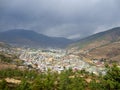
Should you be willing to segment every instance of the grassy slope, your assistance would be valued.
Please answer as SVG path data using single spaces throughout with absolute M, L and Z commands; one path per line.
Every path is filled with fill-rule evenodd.
M 69 46 L 71 47 L 68 47 L 73 49 L 73 47 L 75 51 L 78 50 L 88 51 L 88 54 L 86 56 L 89 58 L 106 58 L 110 60 L 119 61 L 120 56 L 119 52 L 120 54 L 120 27 L 116 27 L 118 28 L 114 28 L 104 32 L 98 33 L 96 34 L 81 40 L 76 43 L 75 43 Z
M 77 43 L 72 44 L 68 47 L 72 48 L 77 47 L 78 49 L 89 48 L 97 47 L 108 44 L 109 43 L 115 42 L 116 41 L 120 39 L 120 27 L 116 27 L 118 28 L 114 28 L 107 31 L 98 33 L 88 37 L 80 40 L 78 41 L 77 42 Z M 93 46 L 94 47 L 91 46 L 92 44 Z

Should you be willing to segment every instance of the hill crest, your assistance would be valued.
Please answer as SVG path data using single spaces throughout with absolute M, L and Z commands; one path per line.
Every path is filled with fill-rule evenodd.
M 61 48 L 65 47 L 72 42 L 71 40 L 61 37 L 51 37 L 41 34 L 38 33 L 34 31 L 21 29 L 16 29 L 12 30 L 9 30 L 4 32 L 0 32 L 0 41 L 3 42 L 11 44 L 14 44 L 22 46 L 39 47 L 46 48 L 46 47 Z
M 113 28 L 107 31 L 101 32 L 88 37 L 80 40 L 75 43 L 71 44 L 68 48 L 70 51 L 75 52 L 77 52 L 81 57 L 81 55 L 85 57 L 90 59 L 91 61 L 94 57 L 96 59 L 100 59 L 104 58 L 108 60 L 117 61 L 119 61 L 120 63 L 119 59 L 120 57 L 120 27 L 116 27 L 118 28 Z

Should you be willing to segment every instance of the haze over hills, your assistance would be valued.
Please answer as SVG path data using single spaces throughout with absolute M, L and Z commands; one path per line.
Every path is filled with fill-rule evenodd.
M 115 27 L 117 28 L 113 28 L 109 30 L 95 34 L 86 38 L 80 40 L 76 43 L 70 45 L 69 48 L 75 49 L 76 50 L 80 50 L 80 54 L 81 52 L 83 55 L 83 51 L 85 53 L 86 57 L 91 58 L 98 58 L 96 59 L 104 58 L 112 60 L 119 60 L 120 56 L 120 27 Z
M 36 32 L 28 30 L 18 29 L 20 30 L 9 30 L 4 32 L 0 32 L 0 41 L 3 42 L 11 44 L 14 44 L 20 46 L 36 47 L 40 47 L 44 48 L 48 47 L 57 48 L 61 48 L 65 47 L 73 41 L 62 37 L 49 37 L 42 34 L 40 34 Z

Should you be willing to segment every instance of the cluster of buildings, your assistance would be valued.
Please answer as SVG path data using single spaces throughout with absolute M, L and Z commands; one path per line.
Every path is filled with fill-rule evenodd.
M 0 52 L 6 53 L 7 52 L 9 54 L 15 54 L 19 55 L 20 60 L 23 60 L 24 61 L 24 65 L 28 67 L 29 68 L 33 68 L 41 71 L 42 72 L 48 71 L 50 69 L 51 71 L 55 71 L 60 72 L 66 69 L 69 69 L 70 68 L 74 70 L 81 70 L 83 69 L 89 72 L 93 73 L 98 74 L 104 71 L 104 68 L 100 66 L 103 65 L 103 61 L 101 65 L 101 62 L 98 62 L 98 60 L 92 60 L 92 63 L 95 65 L 91 65 L 90 62 L 86 61 L 83 57 L 81 57 L 76 54 L 77 52 L 76 53 L 72 53 L 66 50 L 60 49 L 33 49 L 27 48 L 29 49 L 21 48 L 8 48 L 0 47 Z
M 23 49 L 22 51 L 21 49 L 20 58 L 22 61 L 23 59 L 25 63 L 24 64 L 31 67 L 39 70 L 43 72 L 48 71 L 48 69 L 52 70 L 53 71 L 61 72 L 62 70 L 72 68 L 70 69 L 77 70 L 81 70 L 83 69 L 89 72 L 97 74 L 102 73 L 104 70 L 104 68 L 99 68 L 95 66 L 93 66 L 81 59 L 82 58 L 74 54 L 70 53 L 69 54 L 66 50 L 56 49 L 50 49 L 46 50 L 38 49 L 39 50 L 31 49 Z

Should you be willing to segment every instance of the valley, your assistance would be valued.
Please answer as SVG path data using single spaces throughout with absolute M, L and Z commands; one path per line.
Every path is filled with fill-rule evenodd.
M 120 0 L 0 0 L 0 90 L 120 90 Z
M 40 88 L 42 88 L 41 90 L 43 90 L 51 88 L 50 90 L 60 90 L 62 89 L 58 89 L 58 87 L 63 89 L 63 83 L 65 83 L 64 80 L 69 80 L 71 81 L 71 85 L 76 83 L 77 84 L 74 86 L 70 87 L 69 83 L 65 84 L 67 85 L 66 90 L 68 90 L 69 86 L 70 88 L 76 88 L 76 86 L 77 85 L 81 85 L 79 87 L 80 88 L 87 90 L 92 90 L 94 89 L 96 84 L 98 85 L 96 88 L 99 90 L 104 87 L 107 90 L 108 86 L 104 83 L 110 84 L 106 81 L 111 79 L 112 78 L 107 78 L 107 80 L 105 78 L 112 74 L 115 72 L 119 72 L 120 63 L 119 59 L 120 57 L 120 44 L 119 35 L 120 27 L 119 29 L 118 27 L 116 32 L 116 28 L 111 31 L 103 32 L 99 34 L 91 36 L 89 38 L 81 40 L 80 42 L 76 41 L 75 41 L 66 48 L 53 48 L 45 46 L 47 48 L 34 48 L 30 46 L 28 47 L 23 43 L 24 44 L 19 47 L 18 45 L 13 45 L 10 43 L 6 44 L 5 42 L 0 42 L 0 84 L 1 82 L 0 88 L 4 88 L 2 89 L 8 88 L 13 90 L 18 89 L 18 90 L 24 87 L 25 88 L 21 90 L 25 90 L 28 86 L 29 90 L 35 90 L 34 88 L 38 88 L 36 90 L 40 90 Z M 51 85 L 47 85 L 50 83 L 50 79 L 52 81 Z M 113 83 L 117 83 L 120 81 L 113 81 Z M 39 87 L 35 85 L 43 85 Z M 82 82 L 82 85 L 81 84 L 76 82 Z M 99 87 L 100 82 L 102 86 L 100 86 Z M 86 86 L 88 87 L 83 86 L 83 85 L 88 85 Z M 119 73 L 118 74 L 118 76 L 115 77 L 119 77 Z M 111 37 L 111 36 L 115 36 L 116 37 Z M 28 37 L 31 38 L 32 36 Z M 112 68 L 112 73 L 111 71 Z M 93 85 L 91 84 L 94 83 Z M 53 85 L 54 87 L 51 86 Z
M 101 32 L 88 37 L 80 40 L 79 41 L 75 41 L 71 44 L 69 44 L 67 48 L 54 48 L 56 47 L 50 48 L 51 44 L 47 47 L 48 46 L 44 46 L 47 48 L 37 48 L 25 47 L 26 44 L 30 45 L 27 41 L 25 45 L 23 40 L 22 43 L 23 45 L 20 47 L 16 46 L 15 48 L 7 44 L 1 42 L 1 49 L 0 51 L 4 52 L 8 52 L 10 54 L 14 54 L 18 56 L 18 60 L 19 59 L 24 62 L 25 66 L 29 66 L 32 68 L 40 70 L 42 72 L 44 72 L 50 69 L 50 70 L 60 72 L 65 69 L 69 69 L 70 68 L 78 70 L 82 70 L 83 69 L 89 72 L 93 72 L 97 74 L 102 73 L 103 70 L 104 72 L 104 66 L 107 64 L 111 65 L 114 63 L 118 63 L 116 64 L 120 65 L 120 59 L 119 61 L 120 55 L 120 29 L 119 27 L 113 28 L 104 32 Z M 39 43 L 37 40 L 41 39 L 41 37 L 40 36 L 34 37 L 36 35 L 40 35 L 35 32 L 24 30 L 13 30 L 11 35 L 7 30 L 7 32 L 3 32 L 3 35 L 7 35 L 14 38 L 20 40 L 18 39 L 22 37 L 37 41 Z M 43 39 L 45 43 L 50 43 L 45 40 L 45 38 L 47 37 L 43 36 L 42 37 L 42 39 Z M 15 33 L 17 36 L 17 38 L 16 38 Z M 8 39 L 4 39 L 2 40 L 6 40 Z M 14 44 L 18 44 L 17 42 Z M 52 42 L 51 40 L 50 44 Z M 27 36 L 24 35 L 26 34 Z M 42 44 L 41 41 L 40 43 Z M 57 44 L 59 44 L 58 42 Z M 18 35 L 19 34 L 21 35 Z

